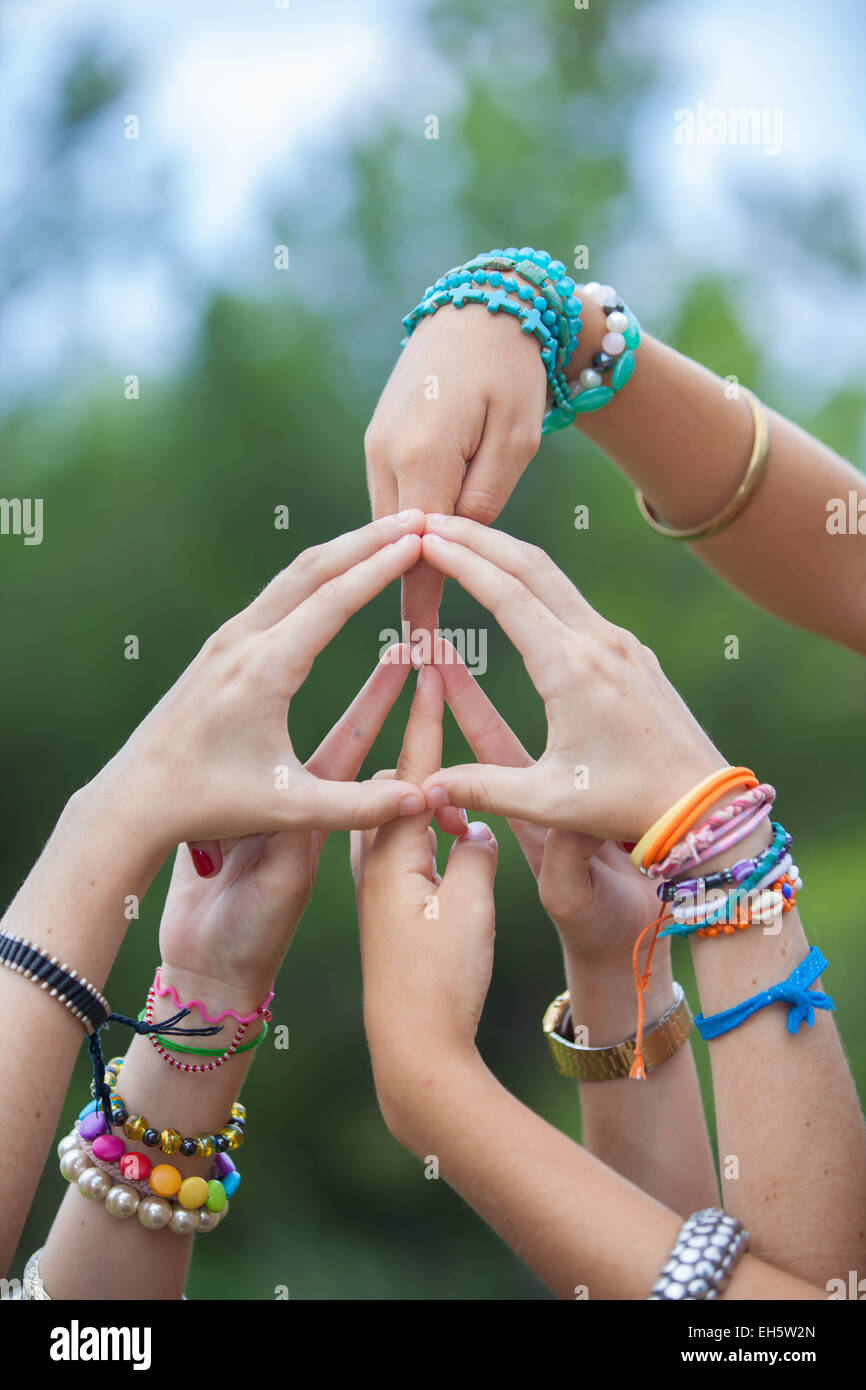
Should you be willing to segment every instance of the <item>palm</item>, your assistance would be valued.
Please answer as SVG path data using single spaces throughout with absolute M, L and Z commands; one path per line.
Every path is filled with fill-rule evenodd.
M 195 973 L 225 979 L 268 974 L 271 963 L 275 974 L 309 897 L 325 834 L 321 832 L 298 831 L 267 835 L 255 835 L 221 842 L 223 868 L 210 880 L 197 876 L 186 845 L 178 849 L 159 934 L 162 961 Z

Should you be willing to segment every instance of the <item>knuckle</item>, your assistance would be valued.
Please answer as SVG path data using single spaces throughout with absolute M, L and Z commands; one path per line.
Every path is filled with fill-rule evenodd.
M 289 568 L 296 574 L 308 574 L 315 569 L 321 557 L 322 547 L 317 545 L 309 547 L 298 554 Z
M 512 424 L 508 432 L 507 447 L 510 454 L 515 458 L 529 462 L 538 451 L 541 441 L 541 423 L 523 416 Z
M 461 493 L 455 510 L 457 514 L 485 525 L 490 525 L 498 517 L 501 507 L 500 499 L 488 490 L 468 487 Z

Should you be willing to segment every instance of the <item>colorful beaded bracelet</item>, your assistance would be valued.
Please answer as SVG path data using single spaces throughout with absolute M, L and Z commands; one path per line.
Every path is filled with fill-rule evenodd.
M 106 1071 L 105 1080 L 112 1092 L 111 1103 L 112 1126 L 121 1128 L 128 1139 L 134 1142 L 142 1142 L 149 1147 L 157 1147 L 166 1155 L 180 1153 L 187 1157 L 202 1157 L 239 1148 L 243 1142 L 246 1117 L 245 1107 L 237 1101 L 232 1107 L 229 1119 L 217 1133 L 199 1133 L 190 1138 L 183 1138 L 175 1128 L 167 1127 L 160 1130 L 152 1126 L 142 1114 L 130 1115 L 116 1090 L 119 1067 L 115 1068 L 116 1058 Z M 118 1155 L 126 1150 L 119 1136 L 108 1136 L 108 1127 L 98 1101 L 94 1099 L 85 1106 L 78 1117 L 84 1128 L 84 1138 L 92 1140 L 105 1136 L 112 1145 L 121 1144 Z
M 557 404 L 546 419 L 547 432 L 571 425 L 578 414 L 594 412 L 603 408 L 630 380 L 635 368 L 635 354 L 640 344 L 640 324 L 612 286 L 591 282 L 575 287 L 585 299 L 590 298 L 603 309 L 606 317 L 606 330 L 602 338 L 600 350 L 593 357 L 592 366 L 582 369 L 576 386 L 570 388 L 567 400 Z M 609 384 L 604 384 L 604 375 L 609 372 Z
M 147 1194 L 154 1190 L 149 1178 L 155 1165 L 147 1155 L 134 1150 L 118 1155 L 116 1149 L 109 1147 L 113 1141 L 113 1136 L 98 1136 L 91 1142 L 85 1137 L 83 1122 L 75 1121 L 74 1132 L 79 1146 L 94 1165 L 101 1167 L 116 1181 L 127 1183 L 142 1194 Z M 210 1179 L 220 1181 L 229 1196 L 233 1195 L 240 1182 L 240 1175 L 228 1153 L 215 1154 L 210 1173 Z
M 760 885 L 770 871 L 777 867 L 793 844 L 793 839 L 778 822 L 771 822 L 774 838 L 769 847 L 759 859 L 751 873 L 726 899 L 720 908 L 698 922 L 679 923 L 675 921 L 670 923 L 660 932 L 659 936 L 675 935 L 682 936 L 691 934 L 700 928 L 708 928 L 717 925 L 730 915 L 730 906 L 735 905 Z
M 80 1146 L 78 1137 L 75 1133 L 65 1136 L 58 1146 L 61 1174 L 67 1182 L 76 1184 L 81 1195 L 91 1201 L 103 1203 L 109 1214 L 116 1219 L 127 1219 L 135 1215 L 146 1229 L 167 1228 L 180 1235 L 204 1234 L 214 1229 L 228 1213 L 229 1205 L 224 1187 L 217 1179 L 208 1183 L 202 1178 L 182 1179 L 175 1169 L 171 1170 L 178 1180 L 176 1185 L 166 1179 L 161 1191 L 151 1175 L 151 1193 L 143 1194 L 126 1181 L 116 1181 L 112 1174 L 89 1157 Z M 177 1200 L 168 1200 L 168 1188 Z M 171 1165 L 159 1165 L 167 1170 Z
M 479 254 L 463 266 L 452 269 L 426 289 L 421 302 L 402 320 L 407 332 L 403 347 L 419 322 L 448 303 L 462 309 L 466 303 L 483 303 L 490 313 L 504 312 L 520 319 L 522 331 L 533 334 L 541 342 L 541 354 L 553 407 L 546 415 L 542 434 L 563 426 L 550 424 L 556 409 L 567 410 L 571 397 L 564 371 L 578 341 L 581 303 L 574 296 L 575 283 L 566 273 L 563 263 L 552 259 L 547 252 L 528 247 L 510 248 Z M 529 283 L 524 285 L 504 272 L 513 271 Z M 492 293 L 482 288 L 486 283 L 492 287 Z

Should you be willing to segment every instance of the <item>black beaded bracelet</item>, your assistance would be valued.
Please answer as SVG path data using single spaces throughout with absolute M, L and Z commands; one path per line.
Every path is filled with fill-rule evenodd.
M 88 1037 L 94 1035 L 107 1020 L 111 1012 L 109 1004 L 102 994 L 65 964 L 44 954 L 35 944 L 25 938 L 0 931 L 0 964 L 30 980 L 59 1001 L 82 1025 Z

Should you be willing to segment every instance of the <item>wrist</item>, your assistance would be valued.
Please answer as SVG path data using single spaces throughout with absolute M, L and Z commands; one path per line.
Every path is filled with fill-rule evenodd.
M 156 997 L 154 1001 L 154 1019 L 168 1018 L 181 1007 L 187 1007 L 194 1001 L 201 1004 L 212 1019 L 229 1010 L 246 1019 L 261 1009 L 273 989 L 273 973 L 223 979 L 219 974 L 206 974 L 188 969 L 164 960 L 160 966 L 160 983 L 163 988 L 170 987 L 175 992 Z M 222 1032 L 235 1031 L 239 1022 L 230 1014 L 222 1022 Z M 244 1041 L 250 1041 L 260 1026 L 260 1020 L 254 1020 Z M 221 1035 L 206 1041 L 208 1046 L 217 1046 Z M 175 994 L 181 1003 L 175 1003 Z
M 637 1024 L 637 998 L 635 977 L 631 962 L 616 962 L 607 970 L 596 962 L 590 969 L 566 950 L 564 954 L 567 987 L 570 995 L 571 1017 L 575 1029 L 582 1027 L 587 1030 L 586 1045 L 594 1047 L 611 1046 L 634 1034 Z M 669 1008 L 674 998 L 672 966 L 668 941 L 664 940 L 657 944 L 649 985 L 644 994 L 645 1017 L 649 1026 L 662 1017 Z

